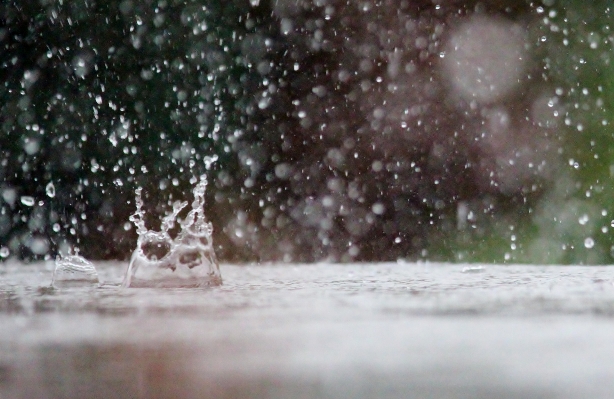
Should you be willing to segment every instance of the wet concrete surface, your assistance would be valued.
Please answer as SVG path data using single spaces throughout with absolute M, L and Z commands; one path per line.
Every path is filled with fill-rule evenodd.
M 0 399 L 20 398 L 386 398 L 614 398 L 614 268 L 577 266 L 449 265 L 442 264 L 258 265 L 222 265 L 223 286 L 202 289 L 119 289 L 125 263 L 95 263 L 104 285 L 50 290 L 52 265 L 43 263 L 28 265 L 9 263 L 0 264 Z

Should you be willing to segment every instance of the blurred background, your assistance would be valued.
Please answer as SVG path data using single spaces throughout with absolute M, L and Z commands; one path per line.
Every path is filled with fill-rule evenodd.
M 207 215 L 213 224 L 215 249 L 222 261 L 374 261 L 415 260 L 516 263 L 611 264 L 614 256 L 614 138 L 610 124 L 614 100 L 613 34 L 610 1 L 548 0 L 537 1 L 339 0 L 14 0 L 0 4 L 0 259 L 51 259 L 73 248 L 90 259 L 127 259 L 136 245 L 136 231 L 127 218 L 135 211 L 134 190 L 142 186 L 149 228 L 155 229 L 175 200 L 192 200 L 192 187 L 199 175 L 208 174 Z M 219 160 L 208 170 L 205 160 L 215 154 Z

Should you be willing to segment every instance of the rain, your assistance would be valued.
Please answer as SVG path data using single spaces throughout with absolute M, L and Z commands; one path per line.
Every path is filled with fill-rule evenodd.
M 92 259 L 127 259 L 136 241 L 136 231 L 123 228 L 134 209 L 134 189 L 144 186 L 151 219 L 161 219 L 175 201 L 191 191 L 190 180 L 206 173 L 211 183 L 207 213 L 215 228 L 216 253 L 228 261 L 465 261 L 596 264 L 611 262 L 614 242 L 609 233 L 612 209 L 607 180 L 611 176 L 608 82 L 612 44 L 606 3 L 584 8 L 571 3 L 493 2 L 363 1 L 352 3 L 337 1 L 277 0 L 268 2 L 118 1 L 111 2 L 43 0 L 29 4 L 9 2 L 1 7 L 2 138 L 0 243 L 16 260 L 50 259 L 75 248 Z M 207 171 L 203 158 L 215 155 L 221 160 Z M 576 212 L 586 213 L 589 223 L 577 224 Z
M 4 0 L 0 5 L 0 398 L 97 397 L 230 397 L 237 398 L 328 397 L 614 398 L 612 323 L 614 312 L 614 137 L 611 123 L 614 111 L 612 6 L 609 1 L 549 0 Z

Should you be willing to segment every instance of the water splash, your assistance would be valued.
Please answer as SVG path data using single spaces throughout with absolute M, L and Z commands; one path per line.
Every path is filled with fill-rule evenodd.
M 99 286 L 100 282 L 97 271 L 92 263 L 77 254 L 70 254 L 63 258 L 60 254 L 55 262 L 55 268 L 52 281 L 52 286 L 58 288 L 81 287 Z
M 213 249 L 212 236 L 213 229 L 211 223 L 206 221 L 204 211 L 204 197 L 207 184 L 206 175 L 202 175 L 198 183 L 193 189 L 194 199 L 192 209 L 183 221 L 179 222 L 180 231 L 174 239 L 170 236 L 169 232 L 175 225 L 180 211 L 188 205 L 187 201 L 181 202 L 176 202 L 171 213 L 164 217 L 161 223 L 161 231 L 148 230 L 144 221 L 145 212 L 142 208 L 143 204 L 141 195 L 142 188 L 136 189 L 136 212 L 129 218 L 136 227 L 138 236 L 137 247 L 133 253 L 122 286 L 127 287 L 196 287 L 220 285 L 222 281 L 218 263 Z
M 481 266 L 467 266 L 462 268 L 462 273 L 481 273 L 485 271 L 486 270 L 485 267 Z

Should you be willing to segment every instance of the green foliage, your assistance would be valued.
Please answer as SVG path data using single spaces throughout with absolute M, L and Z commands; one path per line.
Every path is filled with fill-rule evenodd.
M 544 79 L 556 94 L 553 106 L 559 115 L 556 133 L 560 166 L 554 176 L 543 188 L 542 195 L 526 205 L 512 210 L 508 217 L 498 217 L 486 222 L 486 234 L 462 233 L 444 249 L 454 254 L 447 259 L 458 259 L 458 254 L 465 254 L 465 260 L 480 261 L 573 264 L 598 264 L 611 263 L 614 255 L 614 189 L 611 180 L 614 173 L 614 136 L 612 128 L 614 107 L 614 66 L 612 62 L 614 43 L 611 24 L 612 7 L 610 2 L 557 1 L 538 6 L 534 11 L 541 15 L 530 37 L 535 60 L 542 64 Z M 442 247 L 436 244 L 434 252 L 440 251 Z

